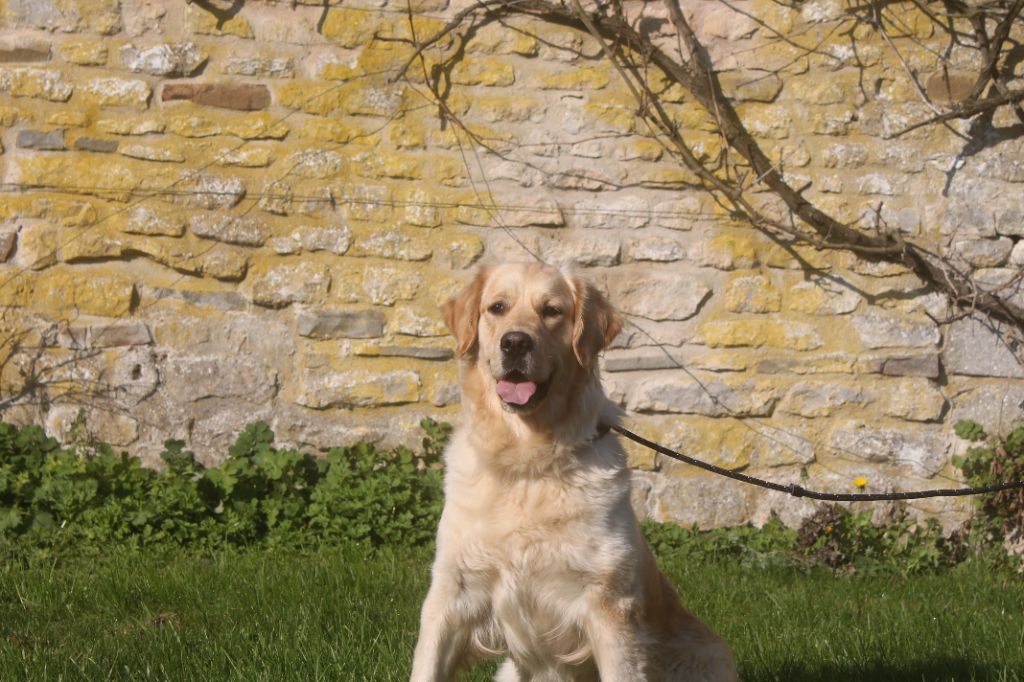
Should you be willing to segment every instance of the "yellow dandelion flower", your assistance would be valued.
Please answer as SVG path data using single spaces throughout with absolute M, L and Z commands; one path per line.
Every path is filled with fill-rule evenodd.
M 863 476 L 859 476 L 854 479 L 853 484 L 859 489 L 865 488 L 868 483 L 868 479 Z

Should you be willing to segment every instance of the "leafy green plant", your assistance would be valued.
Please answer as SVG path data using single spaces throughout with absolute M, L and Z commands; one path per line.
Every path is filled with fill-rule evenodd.
M 853 511 L 831 503 L 822 507 L 804 521 L 797 533 L 797 547 L 809 561 L 828 566 L 837 571 L 867 576 L 890 571 L 894 567 L 901 573 L 908 574 L 936 569 L 956 562 L 958 557 L 955 546 L 943 534 L 940 524 L 932 518 L 920 523 L 912 520 L 904 507 L 894 507 L 887 522 L 876 524 L 873 520 L 874 510 Z
M 971 487 L 1024 480 L 1024 424 L 1016 424 L 1004 437 L 989 436 L 980 425 L 971 421 L 963 420 L 954 425 L 957 436 L 978 444 L 967 449 L 965 455 L 953 457 L 953 462 L 963 473 Z M 974 545 L 989 545 L 1015 539 L 1024 541 L 1024 489 L 1010 489 L 980 496 L 975 499 L 976 513 L 969 525 L 968 542 Z
M 0 423 L 0 543 L 9 550 L 45 552 L 66 548 L 100 549 L 112 543 L 129 546 L 192 545 L 211 548 L 257 544 L 297 546 L 332 540 L 379 545 L 385 543 L 415 545 L 431 542 L 442 503 L 440 459 L 450 427 L 425 419 L 422 453 L 401 448 L 385 451 L 366 443 L 331 449 L 324 458 L 275 446 L 273 431 L 264 423 L 251 424 L 239 436 L 221 465 L 205 468 L 180 441 L 167 441 L 161 457 L 166 466 L 160 471 L 142 467 L 137 459 L 103 444 L 64 448 L 37 427 L 16 427 Z

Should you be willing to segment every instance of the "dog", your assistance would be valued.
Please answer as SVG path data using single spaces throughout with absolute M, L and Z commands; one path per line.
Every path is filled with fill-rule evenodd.
M 480 268 L 471 282 L 441 308 L 456 342 L 462 389 L 461 420 L 445 453 L 445 504 L 439 525 L 431 585 L 422 608 L 420 630 L 413 661 L 411 682 L 444 682 L 483 657 L 506 656 L 496 678 L 497 682 L 667 682 L 671 681 L 728 682 L 738 680 L 730 648 L 711 629 L 681 606 L 675 590 L 659 571 L 630 504 L 630 476 L 625 455 L 609 427 L 617 423 L 619 411 L 603 394 L 596 358 L 621 330 L 622 320 L 596 286 L 579 277 L 540 264 L 505 264 Z

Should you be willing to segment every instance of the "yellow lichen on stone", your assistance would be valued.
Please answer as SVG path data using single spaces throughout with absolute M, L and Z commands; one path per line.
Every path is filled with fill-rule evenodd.
M 275 157 L 271 147 L 258 147 L 251 145 L 240 146 L 234 145 L 213 153 L 219 166 L 235 166 L 252 168 L 259 167 L 265 167 L 271 164 Z
M 85 127 L 89 125 L 91 117 L 89 112 L 81 110 L 62 110 L 51 113 L 46 119 L 47 125 L 63 128 L 70 128 Z
M 303 136 L 317 142 L 326 142 L 344 144 L 360 144 L 375 147 L 379 144 L 380 134 L 365 127 L 354 125 L 346 119 L 340 118 L 325 118 L 317 117 L 305 121 L 300 131 Z
M 894 382 L 890 381 L 879 387 L 879 392 L 884 395 L 885 413 L 890 416 L 913 421 L 937 421 L 941 419 L 946 406 L 946 398 L 933 382 L 926 379 L 906 378 Z
M 479 237 L 472 235 L 451 237 L 443 237 L 437 241 L 434 250 L 435 258 L 446 263 L 451 269 L 464 269 L 469 267 L 479 259 L 484 254 L 484 243 Z
M 483 86 L 501 86 L 506 87 L 514 84 L 516 80 L 515 69 L 503 60 L 480 57 L 462 59 L 457 63 L 451 73 L 452 82 L 460 85 Z
M 120 117 L 106 118 L 97 120 L 95 126 L 96 131 L 103 133 L 122 135 L 144 135 L 164 132 L 167 128 L 167 123 L 154 118 Z
M 60 269 L 55 268 L 47 271 L 40 281 L 42 285 L 37 287 L 34 303 L 40 310 L 50 314 L 57 319 L 66 318 L 71 315 L 93 315 L 107 317 L 122 317 L 130 312 L 135 291 L 134 283 L 122 275 L 114 274 L 92 273 L 87 277 L 77 270 L 65 267 Z
M 6 92 L 15 97 L 23 97 L 43 99 L 55 102 L 65 102 L 71 97 L 74 91 L 74 87 L 64 76 L 60 71 L 49 69 L 25 68 L 1 68 L 0 73 L 0 92 Z
M 198 34 L 218 36 L 230 35 L 249 40 L 255 36 L 248 20 L 239 13 L 229 18 L 220 18 L 196 5 L 189 3 L 186 7 L 186 18 L 190 31 Z
M 699 244 L 691 251 L 691 256 L 698 264 L 725 270 L 746 269 L 756 266 L 760 261 L 759 246 L 750 236 L 742 234 L 721 234 L 708 241 Z
M 233 135 L 246 140 L 259 139 L 267 139 L 280 140 L 285 138 L 290 132 L 290 126 L 278 116 L 267 112 L 256 112 L 228 117 L 223 123 L 223 133 Z
M 159 170 L 146 163 L 126 160 L 111 161 L 107 160 L 102 164 L 97 164 L 87 155 L 80 155 L 71 160 L 49 156 L 22 157 L 13 164 L 11 170 L 12 179 L 21 184 L 58 188 L 68 188 L 85 191 L 94 195 L 120 201 L 128 201 L 132 191 L 142 188 L 162 188 L 177 180 L 177 176 L 165 170 Z
M 334 7 L 328 12 L 321 29 L 322 35 L 339 47 L 353 49 L 370 43 L 379 27 L 379 18 L 372 13 L 343 7 Z
M 152 93 L 151 87 L 146 81 L 137 79 L 107 78 L 94 78 L 77 87 L 75 101 L 83 106 L 108 107 L 126 107 L 144 111 L 148 106 Z
M 543 76 L 536 83 L 537 87 L 546 90 L 556 89 L 565 90 L 599 90 L 608 86 L 611 78 L 607 69 L 592 67 L 583 67 L 581 68 L 574 68 L 564 71 Z
M 819 334 L 809 325 L 761 319 L 744 319 L 742 320 L 711 320 L 701 325 L 699 331 L 704 343 L 714 347 L 760 347 L 764 346 L 797 350 L 812 350 L 821 347 L 824 343 Z
M 777 312 L 781 309 L 782 296 L 778 289 L 767 278 L 760 276 L 741 276 L 732 280 L 725 291 L 725 308 L 732 312 L 766 313 Z
M 61 43 L 57 49 L 58 55 L 64 60 L 74 64 L 86 66 L 98 66 L 106 64 L 108 57 L 108 48 L 103 42 L 87 41 L 82 41 L 69 41 Z
M 139 144 L 135 143 L 121 144 L 118 150 L 120 154 L 132 158 L 150 161 L 180 163 L 184 162 L 185 158 L 180 144 L 171 141 L 157 143 Z

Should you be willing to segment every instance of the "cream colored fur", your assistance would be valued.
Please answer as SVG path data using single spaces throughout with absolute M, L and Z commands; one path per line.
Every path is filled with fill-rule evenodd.
M 630 477 L 622 450 L 613 434 L 598 435 L 599 423 L 614 424 L 619 412 L 604 396 L 596 367 L 596 355 L 622 328 L 619 317 L 595 287 L 576 277 L 540 265 L 505 265 L 481 269 L 474 280 L 443 308 L 461 357 L 462 416 L 446 453 L 445 505 L 439 527 L 431 587 L 424 603 L 411 680 L 415 682 L 443 682 L 484 656 L 506 656 L 498 681 L 729 682 L 737 679 L 730 649 L 709 628 L 680 606 L 676 593 L 657 568 L 630 506 Z M 535 346 L 523 363 L 527 377 L 547 387 L 542 400 L 523 409 L 503 405 L 495 386 L 509 364 L 499 345 L 509 331 L 527 333 Z

